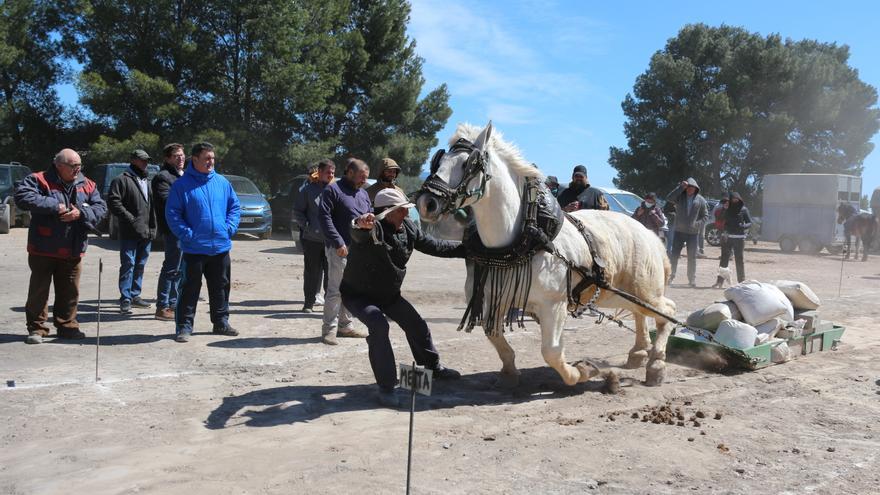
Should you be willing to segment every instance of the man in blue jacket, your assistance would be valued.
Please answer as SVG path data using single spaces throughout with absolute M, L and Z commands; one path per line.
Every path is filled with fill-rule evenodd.
M 339 290 L 347 260 L 352 220 L 372 210 L 371 202 L 364 186 L 369 175 L 369 167 L 361 159 L 349 158 L 342 178 L 326 187 L 322 194 L 318 211 L 318 219 L 325 241 L 325 250 L 328 266 L 328 280 L 323 311 L 322 341 L 329 345 L 337 345 L 336 336 L 343 337 L 365 338 L 368 334 L 354 327 L 350 312 L 343 306 Z
M 317 181 L 307 181 L 301 188 L 295 198 L 292 213 L 293 218 L 299 226 L 304 262 L 303 288 L 304 300 L 303 312 L 312 313 L 323 283 L 325 291 L 327 283 L 327 259 L 325 251 L 325 240 L 318 221 L 318 213 L 321 195 L 325 188 L 335 179 L 335 163 L 327 158 L 319 162 L 317 166 Z
M 39 345 L 49 333 L 47 304 L 50 287 L 54 281 L 55 297 L 53 308 L 53 323 L 60 339 L 81 339 L 85 337 L 76 320 L 82 259 L 88 244 L 87 236 L 106 215 L 107 207 L 98 192 L 94 182 L 84 177 L 80 172 L 82 164 L 80 156 L 71 149 L 63 149 L 55 156 L 53 166 L 45 171 L 31 174 L 15 187 L 15 202 L 18 208 L 32 213 L 27 242 L 28 262 L 31 272 L 25 312 L 28 335 L 26 343 Z
M 168 227 L 179 241 L 183 255 L 181 288 L 175 315 L 177 342 L 187 342 L 192 334 L 194 318 L 203 275 L 207 282 L 209 297 L 210 315 L 214 334 L 234 336 L 239 334 L 228 322 L 228 302 L 230 289 L 231 263 L 229 252 L 232 246 L 231 238 L 237 230 L 240 218 L 240 203 L 228 180 L 214 171 L 215 157 L 213 145 L 206 143 L 198 143 L 192 148 L 191 155 L 192 166 L 186 169 L 183 176 L 174 182 L 167 200 L 165 212 Z

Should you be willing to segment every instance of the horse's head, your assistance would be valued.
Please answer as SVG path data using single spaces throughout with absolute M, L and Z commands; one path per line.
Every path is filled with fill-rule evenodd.
M 491 121 L 472 141 L 466 136 L 468 128 L 461 126 L 454 136 L 448 152 L 442 149 L 437 151 L 431 161 L 430 174 L 417 194 L 415 202 L 421 219 L 427 222 L 435 222 L 443 215 L 472 204 L 479 200 L 485 192 L 486 184 L 490 177 L 486 168 L 488 164 L 487 144 L 491 135 L 493 127 Z
M 838 216 L 837 221 L 838 224 L 842 224 L 849 218 L 857 213 L 857 209 L 851 204 L 847 203 L 840 203 L 837 209 Z

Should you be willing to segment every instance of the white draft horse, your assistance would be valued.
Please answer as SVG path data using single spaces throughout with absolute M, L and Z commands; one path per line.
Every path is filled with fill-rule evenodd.
M 488 248 L 501 248 L 511 245 L 521 231 L 524 216 L 522 197 L 527 176 L 543 179 L 543 174 L 523 158 L 516 146 L 503 141 L 490 122 L 484 129 L 461 123 L 449 141 L 450 151 L 433 164 L 431 176 L 448 184 L 448 190 L 459 192 L 450 196 L 423 189 L 417 196 L 416 205 L 423 221 L 430 223 L 439 220 L 444 212 L 470 206 L 481 242 Z M 582 210 L 573 214 L 593 237 L 596 256 L 604 261 L 605 277 L 608 284 L 635 296 L 666 315 L 674 316 L 675 303 L 663 295 L 671 267 L 665 249 L 658 237 L 635 220 L 617 212 Z M 531 286 L 524 310 L 536 316 L 542 332 L 542 355 L 546 363 L 557 371 L 566 385 L 584 382 L 599 373 L 584 362 L 566 363 L 562 333 L 568 307 L 569 267 L 558 257 L 542 249 L 531 258 Z M 665 318 L 603 289 L 595 303 L 598 307 L 627 309 L 633 313 L 636 329 L 635 344 L 630 350 L 626 367 L 633 369 L 647 365 L 646 385 L 657 386 L 663 382 L 666 368 L 666 345 L 672 326 Z M 503 334 L 503 315 L 495 314 L 494 328 L 486 328 L 485 317 L 481 323 L 502 362 L 499 386 L 515 387 L 519 381 L 514 352 Z M 567 218 L 552 245 L 559 254 L 581 267 L 592 267 L 593 259 L 584 237 Z M 473 154 L 478 152 L 483 156 L 483 168 L 475 171 L 469 166 Z M 655 319 L 657 334 L 652 347 L 646 321 L 648 317 Z M 595 286 L 591 286 L 581 294 L 580 303 L 585 304 L 594 293 Z M 466 292 L 469 300 L 473 289 L 474 278 L 469 270 Z M 461 139 L 472 145 L 471 151 L 455 145 Z M 574 287 L 582 277 L 572 271 L 570 283 Z M 483 305 L 485 315 L 489 311 L 487 301 Z M 507 306 L 503 305 L 495 311 L 507 311 Z

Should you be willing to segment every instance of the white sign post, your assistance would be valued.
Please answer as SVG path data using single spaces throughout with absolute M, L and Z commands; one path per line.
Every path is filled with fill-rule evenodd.
M 413 434 L 415 403 L 415 397 L 417 393 L 427 396 L 431 396 L 432 382 L 432 370 L 416 366 L 415 361 L 411 366 L 400 363 L 400 387 L 411 391 L 411 400 L 407 470 L 406 493 L 410 495 L 410 482 Z

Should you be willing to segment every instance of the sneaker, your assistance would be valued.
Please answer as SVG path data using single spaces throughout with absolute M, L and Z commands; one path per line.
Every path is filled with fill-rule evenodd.
M 33 333 L 28 335 L 26 339 L 26 343 L 29 344 L 39 344 L 43 343 L 43 336 L 39 333 Z
M 217 326 L 212 329 L 213 334 L 229 336 L 238 336 L 239 332 L 228 324 L 222 326 Z
M 124 300 L 120 302 L 120 306 L 119 310 L 121 314 L 131 314 L 132 312 L 132 305 L 131 301 L 125 300 Z
M 688 285 L 689 288 L 695 288 L 697 287 L 696 283 L 692 282 L 691 281 Z
M 312 313 L 313 311 L 313 306 L 309 305 L 304 305 L 301 311 L 303 313 Z
M 163 321 L 175 321 L 175 312 L 170 308 L 157 308 L 155 315 L 155 319 Z
M 78 329 L 74 328 L 73 329 L 67 328 L 62 328 L 58 330 L 58 338 L 63 339 L 77 340 L 85 338 L 85 334 Z
M 321 294 L 317 294 L 315 298 L 315 305 L 323 306 L 324 304 L 324 296 Z
M 461 378 L 461 373 L 454 369 L 448 368 L 443 365 L 438 363 L 436 367 L 432 369 L 432 374 L 434 379 L 441 380 L 456 380 Z
M 131 302 L 131 306 L 133 307 L 140 308 L 150 308 L 151 304 L 144 301 L 139 297 L 134 297 Z
M 400 398 L 394 389 L 388 389 L 380 388 L 377 396 L 378 402 L 381 406 L 394 409 L 397 409 L 401 407 L 401 403 Z
M 176 342 L 184 343 L 188 342 L 193 332 L 189 331 L 181 331 L 176 334 L 175 339 Z
M 350 338 L 365 338 L 368 336 L 368 332 L 358 329 L 353 326 L 343 328 L 339 328 L 337 332 L 337 337 Z
M 322 342 L 327 345 L 338 345 L 338 341 L 337 340 L 336 335 L 333 331 L 329 333 L 324 333 L 322 336 Z

